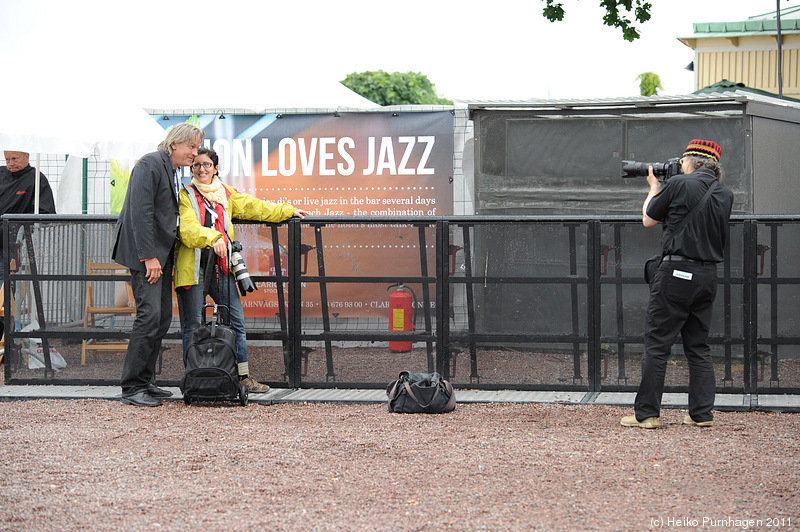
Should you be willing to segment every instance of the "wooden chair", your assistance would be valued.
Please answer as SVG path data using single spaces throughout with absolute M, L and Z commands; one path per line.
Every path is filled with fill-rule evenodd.
M 135 300 L 130 283 L 125 281 L 103 279 L 111 276 L 129 273 L 128 269 L 116 263 L 98 263 L 89 259 L 87 266 L 87 275 L 93 277 L 86 281 L 85 298 L 84 327 L 96 328 L 96 317 L 101 316 L 110 316 L 125 315 L 136 316 Z M 97 283 L 98 281 L 118 283 L 124 283 L 127 300 L 126 306 L 101 306 L 95 300 L 95 295 L 93 283 Z M 85 365 L 87 351 L 92 351 L 95 357 L 97 352 L 124 352 L 127 348 L 128 341 L 124 340 L 109 340 L 84 339 L 82 343 L 81 365 Z

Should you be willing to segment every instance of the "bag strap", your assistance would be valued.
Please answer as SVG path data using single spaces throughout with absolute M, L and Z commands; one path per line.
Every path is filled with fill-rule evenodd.
M 387 393 L 389 400 L 394 400 L 397 395 L 399 391 L 399 388 L 402 382 L 407 380 L 409 372 L 405 371 L 401 371 L 397 379 L 394 380 L 391 389 Z
M 213 275 L 213 268 L 216 258 L 216 254 L 212 248 L 207 248 L 208 253 L 208 257 L 206 266 L 204 272 L 203 295 L 203 299 L 205 302 L 205 297 L 209 294 L 210 284 L 210 280 Z
M 205 309 L 209 306 L 205 304 L 206 298 L 209 294 L 210 286 L 210 280 L 214 273 L 217 256 L 213 249 L 214 248 L 206 248 L 208 252 L 208 257 L 206 266 L 204 271 L 203 288 L 203 294 L 202 299 L 204 304 L 203 309 L 203 319 L 205 322 Z M 226 308 L 229 324 L 231 320 L 230 315 L 230 300 L 231 296 L 230 281 L 227 277 L 224 279 L 227 286 L 228 296 L 228 305 L 220 305 L 215 303 L 214 307 L 217 309 L 221 306 Z M 220 270 L 219 275 L 221 284 L 222 278 L 222 273 Z M 215 319 L 211 321 L 215 323 L 219 316 L 214 316 Z M 214 326 L 212 323 L 212 336 L 213 334 Z
M 675 235 L 679 234 L 679 233 L 694 216 L 706 202 L 718 184 L 719 183 L 716 179 L 708 189 L 702 198 L 684 218 L 681 222 L 676 228 Z
M 390 402 L 395 399 L 397 395 L 400 382 L 399 380 L 395 380 L 389 392 L 387 392 L 387 395 Z M 391 404 L 390 406 L 390 411 L 391 409 Z
M 440 387 L 438 382 L 435 387 L 435 392 L 429 403 L 425 404 L 421 403 L 417 397 L 414 394 L 409 384 L 409 381 L 406 379 L 404 383 L 405 388 L 410 397 L 412 397 L 422 408 L 426 408 L 430 406 L 435 401 L 438 396 L 440 392 Z
M 702 198 L 682 220 L 676 227 L 674 232 L 672 234 L 669 244 L 665 249 L 669 249 L 676 238 L 688 223 L 707 201 L 712 193 L 719 183 L 716 179 L 710 186 Z M 662 249 L 662 258 L 664 254 Z

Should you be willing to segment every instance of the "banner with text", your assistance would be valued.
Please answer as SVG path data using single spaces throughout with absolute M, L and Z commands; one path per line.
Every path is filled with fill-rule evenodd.
M 219 178 L 241 191 L 268 201 L 287 202 L 310 211 L 314 216 L 343 216 L 342 225 L 329 225 L 318 235 L 303 229 L 303 271 L 313 276 L 324 270 L 327 276 L 344 275 L 385 276 L 392 272 L 399 276 L 419 276 L 422 270 L 435 271 L 433 233 L 403 224 L 377 227 L 348 223 L 347 216 L 444 216 L 453 214 L 453 116 L 450 111 L 409 113 L 361 113 L 280 115 L 203 115 L 190 119 L 206 132 L 205 145 L 213 147 L 220 157 Z M 386 315 L 387 287 L 367 284 L 327 285 L 328 308 L 337 318 Z M 271 232 L 240 225 L 236 235 L 245 248 L 243 255 L 251 275 L 275 275 L 275 265 Z M 242 298 L 247 316 L 274 316 L 278 306 L 276 283 L 261 283 L 258 290 Z M 319 288 L 303 288 L 303 316 L 321 316 Z M 160 123 L 165 127 L 188 120 L 189 116 L 176 116 Z M 321 240 L 325 265 L 318 264 L 316 249 Z M 281 228 L 278 235 L 285 250 L 286 229 Z M 278 259 L 285 275 L 288 260 L 284 255 Z M 188 167 L 183 180 L 188 183 Z

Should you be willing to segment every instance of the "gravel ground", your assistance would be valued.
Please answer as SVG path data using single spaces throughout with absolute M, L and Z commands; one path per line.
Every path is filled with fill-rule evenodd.
M 383 405 L 275 404 L 186 406 L 173 400 L 158 408 L 138 408 L 104 400 L 35 400 L 0 402 L 0 530 L 404 530 L 646 530 L 650 529 L 761 530 L 795 530 L 800 519 L 800 415 L 750 412 L 717 412 L 713 429 L 680 426 L 684 411 L 664 410 L 660 430 L 621 428 L 618 420 L 630 410 L 594 405 L 524 404 L 459 404 L 454 412 L 442 415 L 391 415 Z

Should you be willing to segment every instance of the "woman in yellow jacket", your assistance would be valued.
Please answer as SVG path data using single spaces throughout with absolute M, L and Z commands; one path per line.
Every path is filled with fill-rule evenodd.
M 217 257 L 209 285 L 209 294 L 217 304 L 228 306 L 230 325 L 236 334 L 238 373 L 250 393 L 265 393 L 270 387 L 260 383 L 249 374 L 243 308 L 233 273 L 228 266 L 228 247 L 235 237 L 231 217 L 277 223 L 292 217 L 304 218 L 308 212 L 286 203 L 278 204 L 260 200 L 221 183 L 218 174 L 218 156 L 212 148 L 201 147 L 191 166 L 193 179 L 190 187 L 183 187 L 179 194 L 180 212 L 179 237 L 176 247 L 174 278 L 182 330 L 184 363 L 190 335 L 201 323 L 204 303 L 203 291 L 204 277 L 209 253 L 215 253 Z

